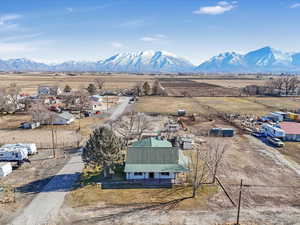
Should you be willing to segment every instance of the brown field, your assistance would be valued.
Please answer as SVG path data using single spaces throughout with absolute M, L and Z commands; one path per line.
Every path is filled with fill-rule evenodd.
M 93 83 L 96 78 L 101 78 L 105 80 L 104 89 L 107 90 L 113 90 L 120 89 L 131 88 L 139 81 L 144 81 L 153 79 L 153 76 L 139 75 L 107 75 L 85 74 L 73 76 L 63 75 L 42 75 L 44 74 L 36 75 L 22 75 L 10 74 L 8 75 L 0 75 L 0 87 L 4 87 L 9 85 L 11 83 L 15 83 L 21 88 L 23 93 L 35 94 L 38 86 L 41 85 L 57 85 L 63 88 L 66 84 L 70 85 L 73 90 L 81 89 L 87 87 L 89 83 Z
M 220 112 L 232 113 L 236 113 L 261 116 L 271 112 L 271 111 L 283 109 L 296 110 L 300 108 L 298 103 L 300 100 L 300 98 L 273 98 L 235 97 L 198 97 L 194 98 L 182 97 L 141 97 L 135 106 L 136 110 L 141 112 L 150 113 L 175 114 L 178 109 L 186 109 L 190 113 L 197 113 L 201 114 L 210 113 L 204 106 L 209 106 Z
M 261 86 L 265 84 L 266 80 L 260 79 L 248 79 L 250 80 L 245 79 L 241 80 L 243 79 L 222 79 L 196 79 L 198 80 L 194 80 L 194 81 L 198 82 L 211 84 L 221 86 L 228 88 L 240 88 L 244 87 L 248 85 L 257 85 Z
M 204 96 L 240 96 L 241 94 L 239 88 L 229 88 L 213 84 L 206 83 L 201 81 L 197 82 L 189 79 L 175 78 L 163 78 L 159 79 L 161 84 L 165 88 L 168 95 L 169 96 L 187 96 L 187 95 L 195 97 Z

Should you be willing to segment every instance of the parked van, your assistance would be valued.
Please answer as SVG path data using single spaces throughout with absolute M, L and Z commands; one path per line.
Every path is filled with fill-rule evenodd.
M 0 148 L 0 161 L 23 161 L 28 159 L 28 152 L 26 148 L 17 148 L 13 149 L 9 148 Z
M 261 128 L 261 131 L 265 133 L 266 137 L 267 136 L 278 138 L 282 138 L 285 137 L 285 131 L 277 127 L 275 127 L 269 124 L 265 123 L 264 123 Z

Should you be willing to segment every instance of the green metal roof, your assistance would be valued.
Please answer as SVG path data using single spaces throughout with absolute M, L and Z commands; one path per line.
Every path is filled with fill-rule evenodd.
M 133 143 L 132 147 L 172 147 L 172 145 L 169 141 L 165 140 L 159 140 L 161 139 L 150 137 L 152 138 L 147 138 L 136 142 L 134 143 Z
M 125 172 L 182 172 L 187 171 L 188 160 L 178 148 L 174 147 L 130 147 L 128 151 L 125 168 Z

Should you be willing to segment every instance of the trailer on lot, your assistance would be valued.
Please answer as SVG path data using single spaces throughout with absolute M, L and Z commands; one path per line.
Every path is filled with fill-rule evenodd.
M 18 143 L 16 144 L 6 144 L 1 147 L 4 148 L 9 148 L 14 149 L 23 148 L 27 149 L 28 153 L 28 155 L 32 155 L 37 154 L 37 149 L 36 144 L 32 143 Z
M 20 128 L 25 129 L 34 129 L 40 127 L 40 122 L 24 122 L 26 123 L 21 123 Z
M 266 123 L 264 123 L 261 128 L 261 131 L 267 136 L 273 137 L 276 138 L 284 138 L 285 136 L 285 131 L 278 127 L 276 127 Z
M 20 162 L 28 160 L 28 152 L 26 148 L 18 148 L 14 149 L 10 148 L 0 148 L 0 161 L 11 161 Z
M 11 173 L 12 171 L 12 166 L 10 162 L 3 162 L 1 163 L 0 164 L 0 178 L 3 177 L 4 177 Z

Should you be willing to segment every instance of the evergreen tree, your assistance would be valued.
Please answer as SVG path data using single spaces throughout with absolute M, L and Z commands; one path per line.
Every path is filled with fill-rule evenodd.
M 65 84 L 64 91 L 64 92 L 68 93 L 71 92 L 72 88 L 67 84 L 66 86 Z
M 87 90 L 90 95 L 95 95 L 97 91 L 97 89 L 95 85 L 91 83 L 90 85 L 89 83 Z
M 101 127 L 94 130 L 93 134 L 91 135 L 89 140 L 87 141 L 86 145 L 83 150 L 82 156 L 83 160 L 86 165 L 98 166 L 102 167 L 105 177 L 110 169 L 115 170 L 118 165 L 124 161 L 122 151 L 125 147 L 123 139 L 119 137 L 117 137 L 111 129 L 107 127 Z

